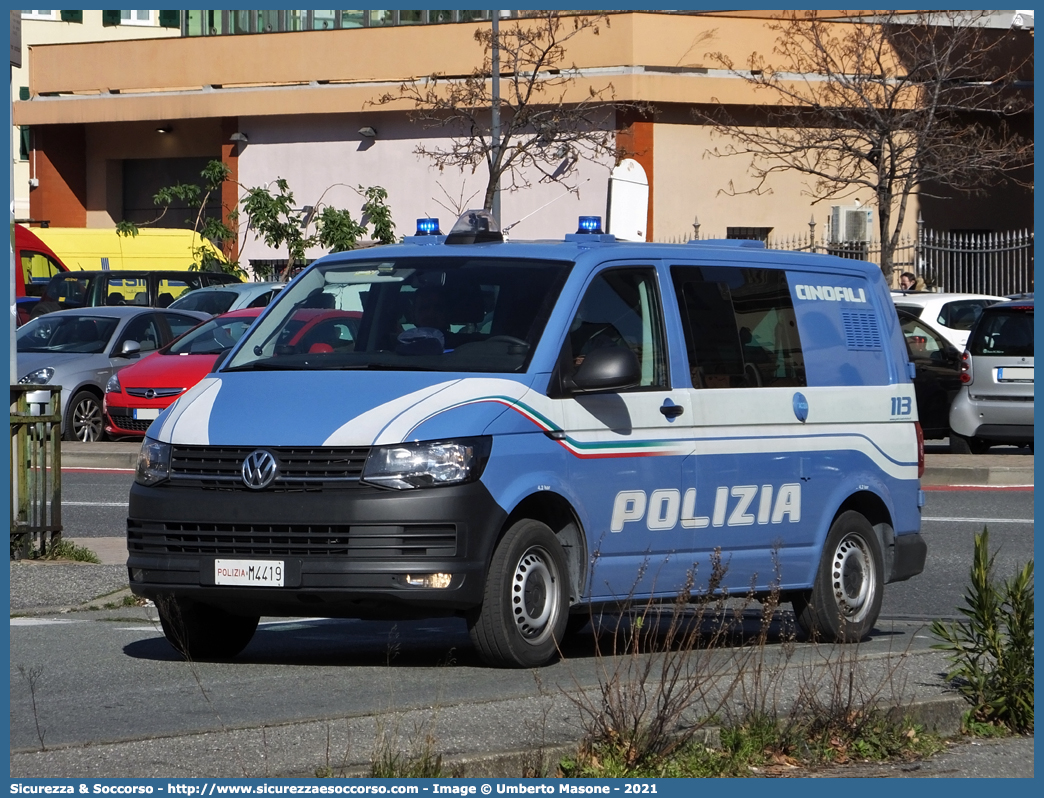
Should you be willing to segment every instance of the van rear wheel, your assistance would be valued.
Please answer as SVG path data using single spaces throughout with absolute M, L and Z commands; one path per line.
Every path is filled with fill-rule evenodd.
M 884 576 L 882 551 L 877 535 L 867 519 L 856 511 L 846 511 L 839 516 L 831 526 L 812 590 L 795 595 L 792 600 L 798 625 L 809 637 L 830 642 L 858 642 L 871 632 L 879 614 L 883 595 Z
M 239 616 L 228 613 L 218 608 L 189 601 L 178 597 L 168 595 L 157 597 L 156 604 L 162 629 L 167 641 L 188 660 L 195 661 L 232 659 L 250 643 L 259 622 L 259 616 Z
M 568 618 L 568 573 L 564 550 L 552 530 L 540 521 L 525 519 L 514 524 L 506 533 L 494 552 L 487 576 L 482 606 L 468 616 L 470 637 L 481 658 L 488 664 L 503 667 L 537 667 L 553 659 L 564 636 Z

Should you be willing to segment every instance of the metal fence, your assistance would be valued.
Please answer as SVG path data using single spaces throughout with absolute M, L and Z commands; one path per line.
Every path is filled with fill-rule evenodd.
M 44 553 L 61 539 L 61 511 L 60 386 L 12 385 L 10 421 L 11 433 L 11 559 L 20 559 Z
M 918 233 L 903 235 L 893 255 L 893 264 L 896 280 L 900 272 L 909 271 L 922 278 L 930 289 L 948 292 L 969 292 L 990 294 L 1002 296 L 1033 291 L 1034 235 L 1032 230 L 1026 229 L 995 233 L 964 233 L 942 232 L 925 229 L 922 222 L 918 222 Z M 770 235 L 764 242 L 769 249 L 817 252 L 870 261 L 880 265 L 881 241 L 831 243 L 828 234 L 816 237 L 815 224 L 809 224 L 810 232 L 791 235 Z M 713 238 L 717 236 L 701 236 L 698 225 L 694 236 L 669 238 L 666 243 L 683 243 L 688 240 Z

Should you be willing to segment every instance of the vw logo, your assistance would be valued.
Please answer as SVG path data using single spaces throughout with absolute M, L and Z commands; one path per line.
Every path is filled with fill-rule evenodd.
M 278 467 L 274 456 L 266 450 L 260 449 L 253 452 L 246 457 L 242 467 L 242 478 L 245 485 L 252 489 L 259 490 L 268 487 L 278 475 Z
M 148 388 L 145 393 L 145 398 L 150 399 L 154 399 L 156 396 L 156 392 L 153 388 Z

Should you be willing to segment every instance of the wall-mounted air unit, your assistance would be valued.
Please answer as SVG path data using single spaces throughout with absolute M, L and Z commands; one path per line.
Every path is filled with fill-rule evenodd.
M 835 206 L 831 207 L 830 241 L 834 243 L 855 242 L 870 242 L 872 233 L 872 210 L 861 206 Z

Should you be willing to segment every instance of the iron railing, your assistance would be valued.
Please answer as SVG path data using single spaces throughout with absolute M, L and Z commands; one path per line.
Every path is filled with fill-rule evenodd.
M 60 386 L 12 385 L 11 390 L 11 558 L 22 559 L 45 553 L 61 540 L 61 439 Z
M 942 232 L 926 229 L 919 219 L 917 233 L 902 235 L 892 256 L 895 280 L 901 272 L 909 271 L 922 278 L 929 289 L 946 292 L 981 293 L 1002 296 L 1033 291 L 1034 233 L 1028 229 L 991 233 Z M 770 235 L 764 240 L 768 249 L 825 253 L 868 261 L 880 265 L 881 245 L 879 240 L 860 242 L 831 242 L 829 234 L 817 237 L 814 223 L 810 223 L 809 232 L 792 235 Z M 695 234 L 664 239 L 665 243 L 684 243 L 690 240 L 722 237 L 701 235 L 697 224 Z

